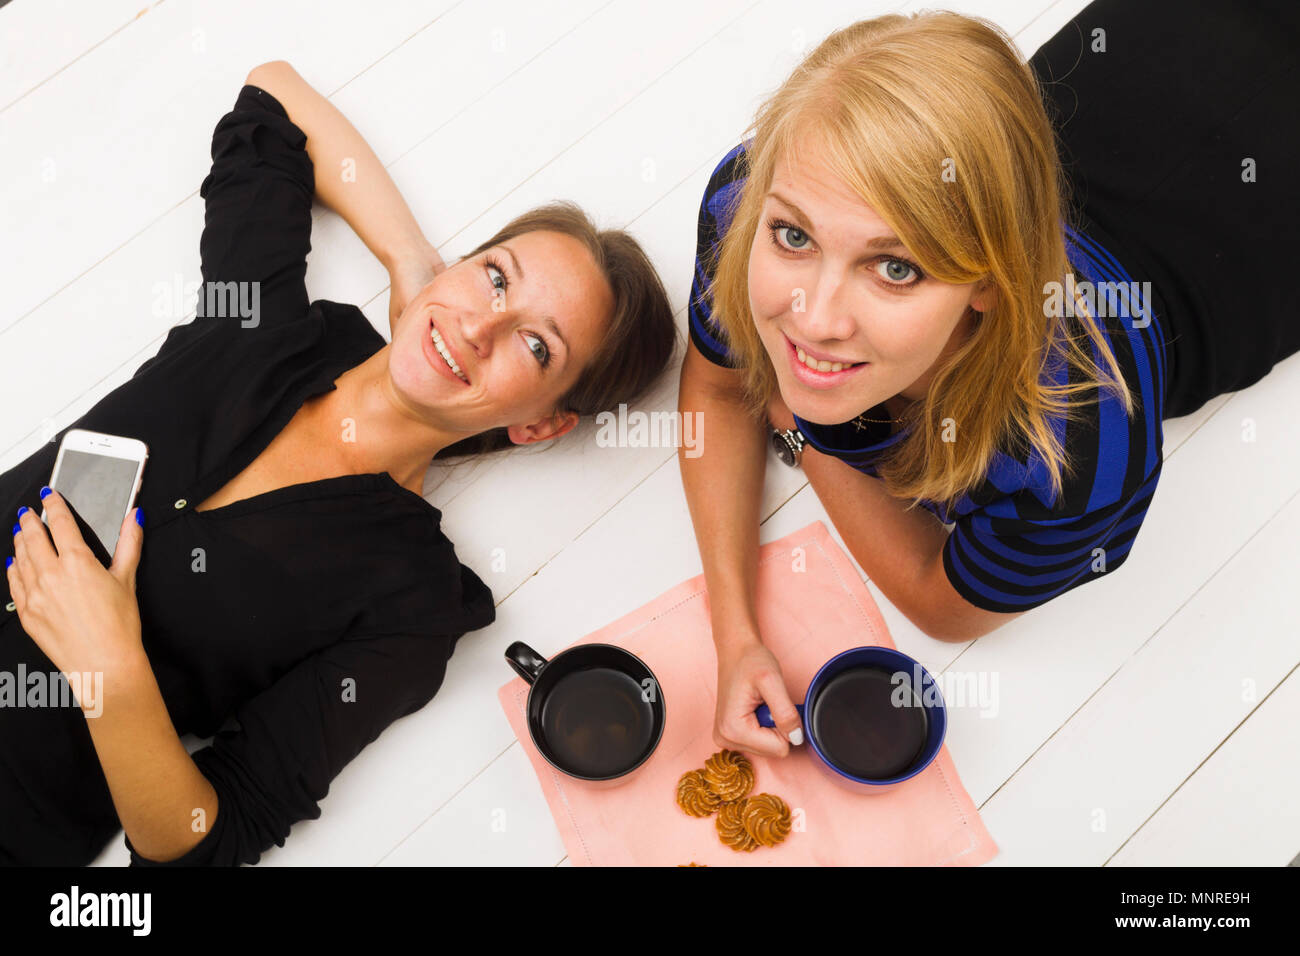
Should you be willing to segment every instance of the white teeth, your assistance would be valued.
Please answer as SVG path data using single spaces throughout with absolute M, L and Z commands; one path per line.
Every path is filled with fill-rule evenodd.
M 436 327 L 431 327 L 431 337 L 439 354 L 444 360 L 452 371 L 463 381 L 468 382 L 467 378 L 453 359 L 442 338 Z
M 801 348 L 796 347 L 797 356 L 800 362 L 813 369 L 823 372 L 837 372 L 859 363 L 843 363 L 812 359 Z

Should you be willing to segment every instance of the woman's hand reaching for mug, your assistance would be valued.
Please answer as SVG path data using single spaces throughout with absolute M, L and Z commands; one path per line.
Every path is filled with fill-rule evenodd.
M 717 708 L 715 715 L 714 742 L 719 747 L 767 756 L 781 757 L 787 755 L 791 743 L 800 744 L 803 739 L 801 719 L 784 685 L 779 662 L 755 635 L 752 640 L 732 646 L 733 650 L 718 650 Z M 754 712 L 764 702 L 768 707 L 777 728 L 760 727 Z

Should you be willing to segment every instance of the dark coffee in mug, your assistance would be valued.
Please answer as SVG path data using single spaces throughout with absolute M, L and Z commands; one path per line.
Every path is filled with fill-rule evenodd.
M 649 748 L 654 728 L 654 715 L 651 703 L 643 698 L 642 686 L 631 676 L 615 668 L 591 667 L 575 671 L 560 678 L 548 694 L 542 707 L 541 722 L 544 735 L 555 760 L 577 774 L 592 777 L 604 777 L 619 773 L 635 763 Z
M 810 726 L 818 744 L 829 761 L 843 771 L 856 777 L 875 780 L 891 778 L 907 771 L 920 757 L 927 739 L 928 715 L 921 699 L 912 688 L 910 679 L 899 685 L 892 681 L 892 670 L 873 666 L 859 666 L 846 669 L 828 680 L 811 704 Z

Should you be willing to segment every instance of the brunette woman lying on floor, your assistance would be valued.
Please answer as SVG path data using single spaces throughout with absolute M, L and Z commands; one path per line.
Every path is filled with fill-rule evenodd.
M 677 337 L 665 290 L 640 246 L 624 231 L 598 231 L 577 207 L 562 202 L 524 213 L 448 268 L 423 234 L 382 165 L 344 117 L 282 60 L 256 67 L 214 132 L 201 249 L 203 287 L 196 319 L 171 329 L 157 355 L 70 426 L 142 439 L 151 451 L 138 502 L 148 521 L 129 513 L 110 569 L 98 560 L 59 493 L 45 493 L 58 441 L 0 475 L 0 503 L 19 512 L 0 622 L 0 665 L 11 672 L 103 673 L 102 698 L 61 707 L 0 707 L 0 863 L 71 865 L 89 864 L 122 827 L 133 864 L 241 864 L 284 842 L 294 821 L 318 817 L 332 778 L 394 720 L 418 710 L 437 693 L 457 638 L 494 620 L 494 598 L 479 576 L 460 563 L 421 487 L 431 460 L 553 440 L 585 417 L 636 399 L 669 365 Z M 309 299 L 305 282 L 313 194 L 342 215 L 392 274 L 389 345 L 354 305 Z M 256 321 L 205 301 L 222 283 L 257 285 Z M 190 757 L 179 737 L 188 732 L 215 739 Z M 356 159 L 356 181 L 343 183 L 337 171 L 344 156 Z

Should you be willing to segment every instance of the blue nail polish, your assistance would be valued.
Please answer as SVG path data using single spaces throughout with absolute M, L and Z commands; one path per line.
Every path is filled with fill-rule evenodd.
M 21 527 L 18 523 L 13 526 L 13 534 L 15 535 L 21 532 Z
M 14 559 L 12 556 L 8 556 L 6 560 L 6 570 L 13 563 Z
M 136 512 L 136 520 L 139 526 L 144 527 L 145 519 L 143 510 L 137 507 Z
M 30 509 L 26 506 L 23 506 L 18 509 L 17 515 L 20 519 L 22 515 Z
M 52 489 L 47 486 L 42 486 L 39 493 L 41 498 L 43 499 L 50 494 Z

